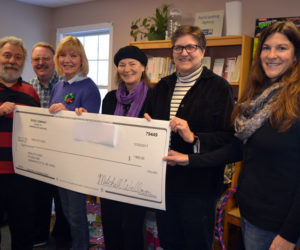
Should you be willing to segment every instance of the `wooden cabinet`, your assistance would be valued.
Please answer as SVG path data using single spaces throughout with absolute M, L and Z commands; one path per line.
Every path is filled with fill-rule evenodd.
M 212 65 L 211 64 L 211 69 L 216 58 L 221 58 L 236 57 L 241 54 L 240 74 L 239 81 L 230 83 L 233 87 L 235 97 L 239 97 L 241 93 L 245 86 L 247 80 L 251 62 L 252 50 L 253 39 L 246 35 L 242 35 L 238 36 L 227 36 L 219 37 L 207 38 L 207 46 L 205 56 L 210 56 Z M 172 45 L 170 40 L 162 40 L 160 41 L 151 41 L 131 42 L 130 44 L 138 47 L 144 51 L 148 55 L 162 57 L 172 56 L 172 51 L 171 49 Z

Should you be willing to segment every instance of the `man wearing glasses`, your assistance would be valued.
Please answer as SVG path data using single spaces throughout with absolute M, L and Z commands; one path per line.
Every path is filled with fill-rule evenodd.
M 30 81 L 33 86 L 39 95 L 41 102 L 41 107 L 48 108 L 50 97 L 51 92 L 53 87 L 58 80 L 58 76 L 55 71 L 55 67 L 53 59 L 55 52 L 54 48 L 50 44 L 43 42 L 38 42 L 33 46 L 32 51 L 32 55 L 31 60 L 33 69 L 37 76 Z
M 49 184 L 37 181 L 37 186 L 35 194 L 36 205 L 35 208 L 35 222 L 34 247 L 46 245 L 49 237 L 52 201 L 54 197 L 55 204 L 56 220 L 52 235 L 56 240 L 57 246 L 62 247 L 70 245 L 70 238 L 69 225 L 62 211 L 60 199 L 57 191 L 57 187 Z M 55 53 L 54 47 L 50 44 L 45 42 L 38 42 L 33 46 L 32 51 L 31 61 L 33 69 L 37 76 L 31 80 L 30 83 L 38 93 L 41 103 L 41 108 L 48 108 L 50 99 L 51 92 L 54 86 L 58 81 L 59 77 L 55 70 L 55 66 L 53 58 Z

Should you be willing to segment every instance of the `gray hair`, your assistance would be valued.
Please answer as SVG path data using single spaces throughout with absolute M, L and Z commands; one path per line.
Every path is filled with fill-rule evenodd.
M 23 51 L 24 55 L 24 59 L 26 58 L 27 54 L 27 49 L 25 48 L 23 40 L 19 38 L 12 36 L 6 36 L 8 37 L 4 37 L 0 39 L 0 49 L 7 43 L 9 43 L 13 45 L 21 47 L 21 48 Z

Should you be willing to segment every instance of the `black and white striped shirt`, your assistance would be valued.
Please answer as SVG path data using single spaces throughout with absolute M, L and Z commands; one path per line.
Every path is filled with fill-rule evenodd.
M 191 87 L 195 84 L 196 80 L 200 77 L 201 74 L 203 69 L 202 64 L 201 67 L 191 74 L 183 77 L 178 74 L 177 75 L 177 79 L 175 87 L 171 101 L 170 110 L 170 120 L 176 115 L 178 108 L 182 100 Z

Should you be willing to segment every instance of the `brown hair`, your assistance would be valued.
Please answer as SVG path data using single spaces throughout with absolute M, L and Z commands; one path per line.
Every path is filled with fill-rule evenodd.
M 77 37 L 69 36 L 65 36 L 60 42 L 57 47 L 57 49 L 56 53 L 54 57 L 55 65 L 56 65 L 56 69 L 59 75 L 63 75 L 63 72 L 60 66 L 59 65 L 58 60 L 59 56 L 63 50 L 67 48 L 71 48 L 75 50 L 80 55 L 81 59 L 81 73 L 84 77 L 88 75 L 89 69 L 88 62 L 83 45 Z
M 46 42 L 39 42 L 35 44 L 34 44 L 32 48 L 32 52 L 33 52 L 35 48 L 40 47 L 46 48 L 50 50 L 53 54 L 53 55 L 55 54 L 55 50 L 53 46 L 50 44 Z
M 264 72 L 260 58 L 261 51 L 266 40 L 269 36 L 275 33 L 280 33 L 286 36 L 289 41 L 294 45 L 294 61 L 290 68 L 282 75 L 278 81 L 285 82 L 276 101 L 273 106 L 270 119 L 272 126 L 280 132 L 283 132 L 289 129 L 300 116 L 300 41 L 300 32 L 294 23 L 291 22 L 279 21 L 265 28 L 260 35 L 259 42 L 254 59 L 249 79 L 238 103 L 249 103 L 257 95 L 261 93 L 270 82 L 270 80 Z M 236 105 L 232 114 L 232 121 L 243 112 L 239 105 Z
M 206 39 L 204 34 L 200 28 L 196 26 L 187 25 L 183 25 L 179 27 L 172 36 L 171 41 L 173 46 L 174 46 L 178 38 L 179 38 L 186 35 L 190 35 L 197 41 L 199 46 L 200 46 L 201 50 L 205 50 L 206 48 Z

